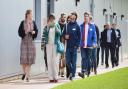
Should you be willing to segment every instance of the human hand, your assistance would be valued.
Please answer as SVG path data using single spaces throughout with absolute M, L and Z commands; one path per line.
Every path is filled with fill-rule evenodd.
M 65 39 L 69 39 L 69 35 L 65 35 Z
M 35 34 L 35 31 L 32 31 L 32 34 Z
M 95 44 L 93 44 L 93 48 L 96 48 L 98 46 Z

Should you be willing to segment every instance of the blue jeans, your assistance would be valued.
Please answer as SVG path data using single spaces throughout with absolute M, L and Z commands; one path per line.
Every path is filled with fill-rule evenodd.
M 97 67 L 96 58 L 97 52 L 97 48 L 93 48 L 95 49 L 92 49 L 91 60 L 91 69 L 92 67 L 95 71 Z
M 91 61 L 90 63 L 91 57 L 92 49 L 86 48 L 82 48 L 81 46 L 81 58 L 82 56 L 81 66 L 82 70 L 80 71 L 83 73 L 88 72 L 86 73 L 90 74 L 90 68 L 91 64 L 90 66 Z
M 77 49 L 76 48 L 72 49 L 73 48 L 67 48 L 66 51 L 66 62 L 67 66 L 69 69 L 69 73 L 72 73 L 72 77 L 75 77 L 76 70 L 76 66 L 77 56 Z

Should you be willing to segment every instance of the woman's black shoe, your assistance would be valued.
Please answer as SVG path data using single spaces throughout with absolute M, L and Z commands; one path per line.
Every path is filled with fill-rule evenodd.
M 23 81 L 25 78 L 25 74 L 23 74 L 22 79 Z

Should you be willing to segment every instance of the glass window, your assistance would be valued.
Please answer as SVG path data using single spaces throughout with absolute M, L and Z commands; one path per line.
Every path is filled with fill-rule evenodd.
M 113 19 L 113 22 L 117 24 L 117 17 L 116 15 Z
M 107 13 L 105 16 L 105 24 L 109 22 L 109 19 L 107 18 L 109 18 Z
M 35 0 L 35 20 L 38 30 L 38 35 L 36 40 L 41 40 L 41 0 Z
M 110 15 L 110 24 L 114 23 L 113 22 L 113 15 Z

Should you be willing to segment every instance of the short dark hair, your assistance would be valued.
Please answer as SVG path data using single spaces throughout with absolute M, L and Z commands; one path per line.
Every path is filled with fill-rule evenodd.
M 55 16 L 52 14 L 50 14 L 48 18 L 49 21 L 51 18 L 55 20 Z
M 76 12 L 72 12 L 71 15 L 75 15 L 76 17 L 76 21 L 78 16 Z
M 65 15 L 67 14 L 63 13 L 61 14 L 61 18 Z
M 106 25 L 104 25 L 104 30 L 106 27 Z
M 89 16 L 90 20 L 93 20 L 93 17 L 91 15 Z
M 85 11 L 84 16 L 87 15 L 89 16 L 90 15 L 87 11 L 86 13 Z
M 70 15 L 68 15 L 67 18 L 67 23 L 69 20 L 68 19 L 72 16 Z

